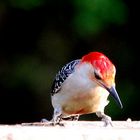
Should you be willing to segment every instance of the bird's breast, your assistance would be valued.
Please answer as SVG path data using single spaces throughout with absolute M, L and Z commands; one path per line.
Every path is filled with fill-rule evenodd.
M 78 92 L 76 93 L 72 96 L 71 96 L 64 101 L 62 105 L 62 109 L 65 114 L 86 114 L 93 113 L 99 111 L 103 111 L 105 106 L 108 104 L 107 98 L 108 96 L 108 92 L 104 89 L 100 87 L 97 87 L 93 89 L 88 90 L 90 91 L 84 92 Z

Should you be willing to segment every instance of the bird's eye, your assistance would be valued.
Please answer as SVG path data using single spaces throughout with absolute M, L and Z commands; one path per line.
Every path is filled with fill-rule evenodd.
M 95 71 L 94 74 L 96 79 L 101 80 L 101 78 Z

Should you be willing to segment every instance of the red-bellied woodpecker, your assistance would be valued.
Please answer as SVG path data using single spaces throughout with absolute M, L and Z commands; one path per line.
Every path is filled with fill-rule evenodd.
M 111 61 L 103 54 L 99 52 L 89 52 L 91 53 L 85 55 L 80 59 L 74 60 L 67 64 L 62 67 L 62 68 L 57 74 L 53 83 L 52 88 L 51 95 L 52 103 L 54 110 L 53 118 L 52 121 L 54 125 L 59 123 L 59 122 L 65 118 L 71 118 L 71 120 L 78 120 L 79 116 L 83 114 L 97 113 L 96 114 L 97 116 L 102 118 L 106 125 L 111 124 L 111 118 L 108 116 L 104 114 L 104 110 L 105 106 L 110 102 L 107 99 L 110 93 L 110 95 L 112 95 L 121 108 L 123 107 L 121 101 L 115 88 L 115 77 L 116 71 L 115 67 Z

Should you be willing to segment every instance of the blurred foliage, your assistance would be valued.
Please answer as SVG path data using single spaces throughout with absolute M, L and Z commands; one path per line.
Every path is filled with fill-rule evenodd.
M 9 4 L 14 7 L 17 8 L 26 9 L 24 10 L 29 10 L 33 8 L 37 7 L 43 4 L 44 2 L 44 0 L 8 0 L 8 4 Z
M 134 110 L 139 102 L 137 75 L 134 72 L 136 60 L 136 49 L 131 42 L 133 35 L 131 31 L 135 27 L 135 23 L 130 14 L 130 9 L 132 5 L 127 1 L 119 0 L 76 0 L 72 1 L 42 0 L 1 0 L 0 3 L 0 109 L 2 113 L 0 116 L 0 123 L 15 123 L 29 121 L 39 121 L 40 119 L 45 117 L 51 119 L 53 110 L 50 98 L 50 91 L 51 85 L 57 71 L 66 63 L 74 59 L 81 58 L 82 55 L 91 51 L 99 51 L 105 53 L 113 62 L 116 66 L 117 70 L 116 81 L 116 87 L 124 106 L 124 109 L 120 110 L 112 98 L 113 97 L 109 97 L 110 103 L 104 111 L 114 119 L 126 119 L 129 117 L 133 119 L 138 119 L 140 116 L 139 112 Z M 93 115 L 90 116 L 86 115 L 80 118 L 83 119 L 99 119 Z
M 76 11 L 77 11 L 74 21 L 76 28 L 80 34 L 88 34 L 97 33 L 101 30 L 102 30 L 107 26 L 109 26 L 109 24 L 121 24 L 125 22 L 126 20 L 126 9 L 127 9 L 123 2 L 120 0 L 75 0 Z

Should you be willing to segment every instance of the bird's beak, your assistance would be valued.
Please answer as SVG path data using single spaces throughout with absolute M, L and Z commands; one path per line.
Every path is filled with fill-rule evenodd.
M 115 99 L 116 103 L 121 107 L 119 108 L 123 108 L 123 106 L 118 94 L 114 86 L 110 87 L 112 88 L 107 88 L 107 89 L 111 96 Z

